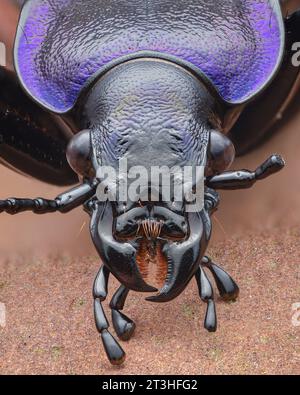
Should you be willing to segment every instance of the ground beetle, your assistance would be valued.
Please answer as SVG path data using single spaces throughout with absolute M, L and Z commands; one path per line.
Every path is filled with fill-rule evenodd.
M 300 11 L 289 16 L 283 15 L 279 1 L 266 0 L 98 0 L 43 0 L 24 1 L 16 37 L 14 51 L 15 73 L 0 67 L 0 156 L 3 163 L 23 173 L 55 185 L 73 185 L 80 180 L 80 185 L 54 199 L 11 199 L 0 201 L 0 210 L 13 215 L 27 210 L 39 214 L 57 212 L 66 213 L 82 204 L 91 217 L 91 235 L 103 264 L 93 284 L 95 321 L 111 364 L 122 364 L 126 355 L 109 330 L 109 326 L 101 303 L 106 299 L 109 274 L 114 275 L 121 283 L 110 304 L 114 329 L 121 340 L 129 340 L 136 324 L 121 312 L 129 291 L 156 292 L 155 288 L 146 282 L 147 265 L 157 264 L 164 277 L 164 285 L 158 294 L 146 298 L 153 302 L 167 302 L 177 297 L 195 276 L 200 296 L 207 306 L 204 328 L 215 332 L 217 324 L 213 291 L 206 270 L 211 271 L 222 299 L 229 301 L 237 298 L 239 290 L 232 278 L 205 255 L 211 234 L 211 216 L 220 203 L 217 191 L 247 188 L 282 169 L 285 161 L 278 155 L 273 155 L 254 171 L 228 171 L 237 153 L 242 154 L 259 142 L 266 134 L 292 98 L 300 68 L 292 64 L 292 43 L 300 41 Z M 98 170 L 107 165 L 116 168 L 123 157 L 132 166 L 205 166 L 205 203 L 198 212 L 186 212 L 186 202 L 138 200 L 100 202 L 96 192 L 101 180 Z

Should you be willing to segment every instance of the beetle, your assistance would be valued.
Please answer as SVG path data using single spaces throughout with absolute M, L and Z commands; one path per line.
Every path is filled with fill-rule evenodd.
M 264 138 L 295 95 L 300 69 L 292 64 L 292 44 L 300 41 L 300 11 L 283 16 L 279 1 L 267 0 L 215 1 L 193 0 L 100 0 L 87 0 L 84 6 L 80 0 L 27 0 L 23 5 L 14 45 L 14 72 L 0 67 L 0 152 L 1 162 L 23 173 L 55 185 L 73 185 L 72 189 L 51 200 L 43 198 L 29 199 L 12 198 L 0 201 L 0 211 L 12 214 L 28 211 L 38 214 L 58 212 L 66 213 L 81 205 L 91 218 L 90 231 L 96 249 L 103 264 L 96 277 L 93 289 L 95 322 L 109 360 L 114 365 L 123 364 L 126 353 L 109 331 L 109 324 L 101 303 L 107 298 L 109 275 L 113 275 L 121 284 L 110 302 L 113 326 L 120 340 L 130 340 L 136 324 L 122 312 L 129 291 L 156 293 L 156 288 L 146 282 L 148 265 L 157 265 L 165 281 L 158 294 L 147 297 L 148 301 L 161 303 L 170 301 L 180 295 L 194 277 L 197 282 L 200 298 L 208 305 L 204 325 L 208 331 L 216 331 L 217 323 L 213 290 L 207 271 L 211 272 L 221 297 L 227 301 L 235 300 L 240 292 L 237 284 L 225 271 L 205 255 L 212 233 L 211 217 L 220 204 L 217 190 L 232 190 L 248 188 L 284 168 L 283 158 L 274 154 L 255 170 L 229 171 L 236 154 L 243 154 L 256 145 Z M 125 157 L 130 168 L 141 165 L 148 169 L 158 165 L 170 168 L 197 167 L 203 168 L 204 202 L 198 211 L 187 211 L 188 199 L 179 201 L 174 198 L 153 200 L 146 184 L 147 195 L 137 195 L 136 199 L 100 200 L 98 192 L 101 184 L 107 193 L 117 187 L 104 179 L 101 170 L 107 166 L 117 169 Z M 193 177 L 188 187 L 193 191 L 198 181 Z M 119 173 L 116 183 L 119 189 L 122 177 Z

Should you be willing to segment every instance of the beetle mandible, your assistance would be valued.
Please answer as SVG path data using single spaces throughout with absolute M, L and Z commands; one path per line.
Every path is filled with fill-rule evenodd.
M 121 340 L 128 340 L 134 332 L 135 323 L 122 312 L 129 291 L 155 292 L 156 288 L 148 284 L 144 272 L 147 264 L 156 264 L 164 269 L 165 281 L 160 291 L 146 299 L 153 302 L 168 302 L 180 295 L 194 277 L 197 281 L 200 297 L 208 305 L 204 325 L 208 331 L 216 331 L 217 324 L 213 290 L 206 270 L 212 273 L 221 297 L 228 302 L 237 298 L 239 290 L 233 279 L 205 255 L 212 231 L 211 217 L 220 204 L 217 190 L 232 190 L 252 187 L 257 182 L 281 170 L 285 161 L 278 155 L 273 155 L 255 170 L 229 171 L 236 154 L 243 154 L 261 141 L 292 98 L 292 92 L 299 75 L 299 68 L 292 65 L 292 43 L 300 41 L 300 13 L 296 12 L 287 17 L 282 14 L 279 1 L 269 0 L 214 1 L 194 0 L 86 0 L 84 7 L 81 0 L 29 0 L 24 3 L 15 40 L 14 55 L 15 73 L 0 67 L 0 152 L 1 162 L 23 173 L 56 185 L 79 185 L 53 199 L 9 199 L 0 201 L 0 211 L 15 214 L 26 211 L 42 214 L 56 212 L 66 213 L 82 205 L 91 218 L 91 236 L 103 263 L 93 287 L 95 322 L 111 364 L 122 364 L 125 358 L 125 352 L 109 331 L 109 324 L 102 305 L 107 296 L 107 289 L 110 273 L 122 283 L 110 302 L 114 329 Z M 116 169 L 125 157 L 129 167 L 142 165 L 149 170 L 153 165 L 182 168 L 187 166 L 204 168 L 204 204 L 197 212 L 188 212 L 187 201 L 155 201 L 149 196 L 132 200 L 100 201 L 96 190 L 103 181 L 99 175 L 105 165 Z M 191 189 L 195 188 L 197 182 L 193 179 Z M 108 183 L 105 190 L 114 187 Z

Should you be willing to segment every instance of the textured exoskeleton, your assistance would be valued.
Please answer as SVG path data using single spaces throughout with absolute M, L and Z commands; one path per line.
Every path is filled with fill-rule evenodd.
M 0 201 L 0 210 L 12 214 L 28 210 L 40 214 L 58 211 L 64 213 L 82 205 L 91 218 L 91 235 L 103 264 L 96 278 L 93 291 L 96 324 L 111 364 L 121 364 L 126 354 L 109 331 L 109 325 L 101 303 L 106 299 L 109 274 L 115 276 L 121 283 L 110 304 L 114 329 L 121 340 L 129 340 L 136 324 L 121 312 L 129 291 L 155 292 L 156 288 L 147 282 L 148 265 L 156 265 L 164 281 L 159 293 L 146 299 L 153 302 L 167 302 L 178 296 L 186 287 L 192 278 L 196 278 L 200 297 L 208 305 L 204 328 L 215 332 L 217 325 L 213 289 L 206 271 L 211 271 L 222 299 L 229 301 L 237 298 L 239 290 L 232 278 L 205 255 L 212 231 L 211 217 L 219 205 L 218 189 L 245 189 L 282 169 L 285 161 L 278 155 L 273 155 L 254 171 L 229 171 L 236 155 L 246 152 L 262 140 L 296 94 L 300 66 L 291 60 L 295 58 L 294 42 L 300 42 L 300 12 L 296 11 L 289 15 L 283 14 L 279 0 L 211 0 L 86 0 L 83 5 L 82 0 L 29 0 L 24 2 L 14 45 L 14 71 L 0 67 L 0 156 L 2 162 L 26 174 L 57 185 L 79 185 L 54 199 L 9 199 Z M 142 165 L 148 172 L 155 166 L 164 166 L 172 170 L 173 183 L 178 177 L 178 168 L 203 168 L 204 203 L 196 210 L 189 212 L 187 194 L 181 202 L 172 195 L 167 200 L 161 199 L 162 181 L 157 186 L 160 199 L 154 200 L 146 185 L 146 194 L 137 194 L 136 199 L 101 200 L 98 193 L 105 180 L 101 171 L 108 166 L 117 170 L 125 158 L 129 169 Z M 108 194 L 119 187 L 126 172 L 119 175 L 114 185 L 108 181 L 104 189 Z M 190 192 L 196 188 L 199 179 L 192 178 L 188 186 Z

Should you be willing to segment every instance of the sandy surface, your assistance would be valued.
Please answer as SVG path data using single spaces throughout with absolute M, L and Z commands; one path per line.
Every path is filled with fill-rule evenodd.
M 78 259 L 67 256 L 58 256 L 46 258 L 27 257 L 1 261 L 1 271 L 0 300 L 7 305 L 7 327 L 1 330 L 0 351 L 0 372 L 7 374 L 17 373 L 30 374 L 222 374 L 300 374 L 300 328 L 292 326 L 292 304 L 300 300 L 299 241 L 300 231 L 284 229 L 280 232 L 237 236 L 217 244 L 210 251 L 211 255 L 235 277 L 241 288 L 241 295 L 238 302 L 228 305 L 218 300 L 217 304 L 219 328 L 216 334 L 209 334 L 201 327 L 205 311 L 204 306 L 198 299 L 194 282 L 181 297 L 171 303 L 159 306 L 144 302 L 141 295 L 133 294 L 129 297 L 126 312 L 137 324 L 136 334 L 130 342 L 122 344 L 128 354 L 126 363 L 120 368 L 112 368 L 107 361 L 94 327 L 90 291 L 93 278 L 98 266 L 97 260 L 94 256 Z M 116 287 L 115 281 L 111 289 Z
M 0 303 L 6 304 L 7 326 L 0 329 L 0 373 L 53 374 L 93 373 L 98 374 L 210 374 L 243 373 L 300 374 L 300 327 L 292 324 L 292 305 L 300 302 L 300 184 L 299 171 L 300 167 L 299 144 L 300 112 L 279 125 L 276 136 L 260 148 L 235 163 L 235 168 L 254 168 L 273 152 L 281 153 L 287 161 L 287 167 L 282 173 L 255 186 L 251 191 L 222 193 L 222 204 L 214 222 L 214 235 L 209 254 L 235 278 L 241 289 L 241 295 L 236 303 L 228 305 L 218 300 L 217 304 L 219 328 L 216 334 L 208 334 L 203 328 L 205 305 L 199 301 L 194 281 L 185 293 L 172 303 L 157 305 L 145 302 L 142 295 L 130 294 L 125 312 L 137 323 L 137 329 L 132 341 L 121 344 L 127 352 L 127 362 L 120 368 L 112 368 L 106 360 L 100 340 L 94 327 L 91 292 L 92 282 L 100 264 L 89 239 L 87 217 L 79 210 L 65 216 L 57 215 L 35 216 L 29 213 L 13 217 L 3 214 L 0 221 Z M 30 197 L 42 196 L 52 198 L 62 190 L 24 177 L 0 167 L 1 199 L 9 196 Z M 112 281 L 110 295 L 116 289 L 117 283 Z

